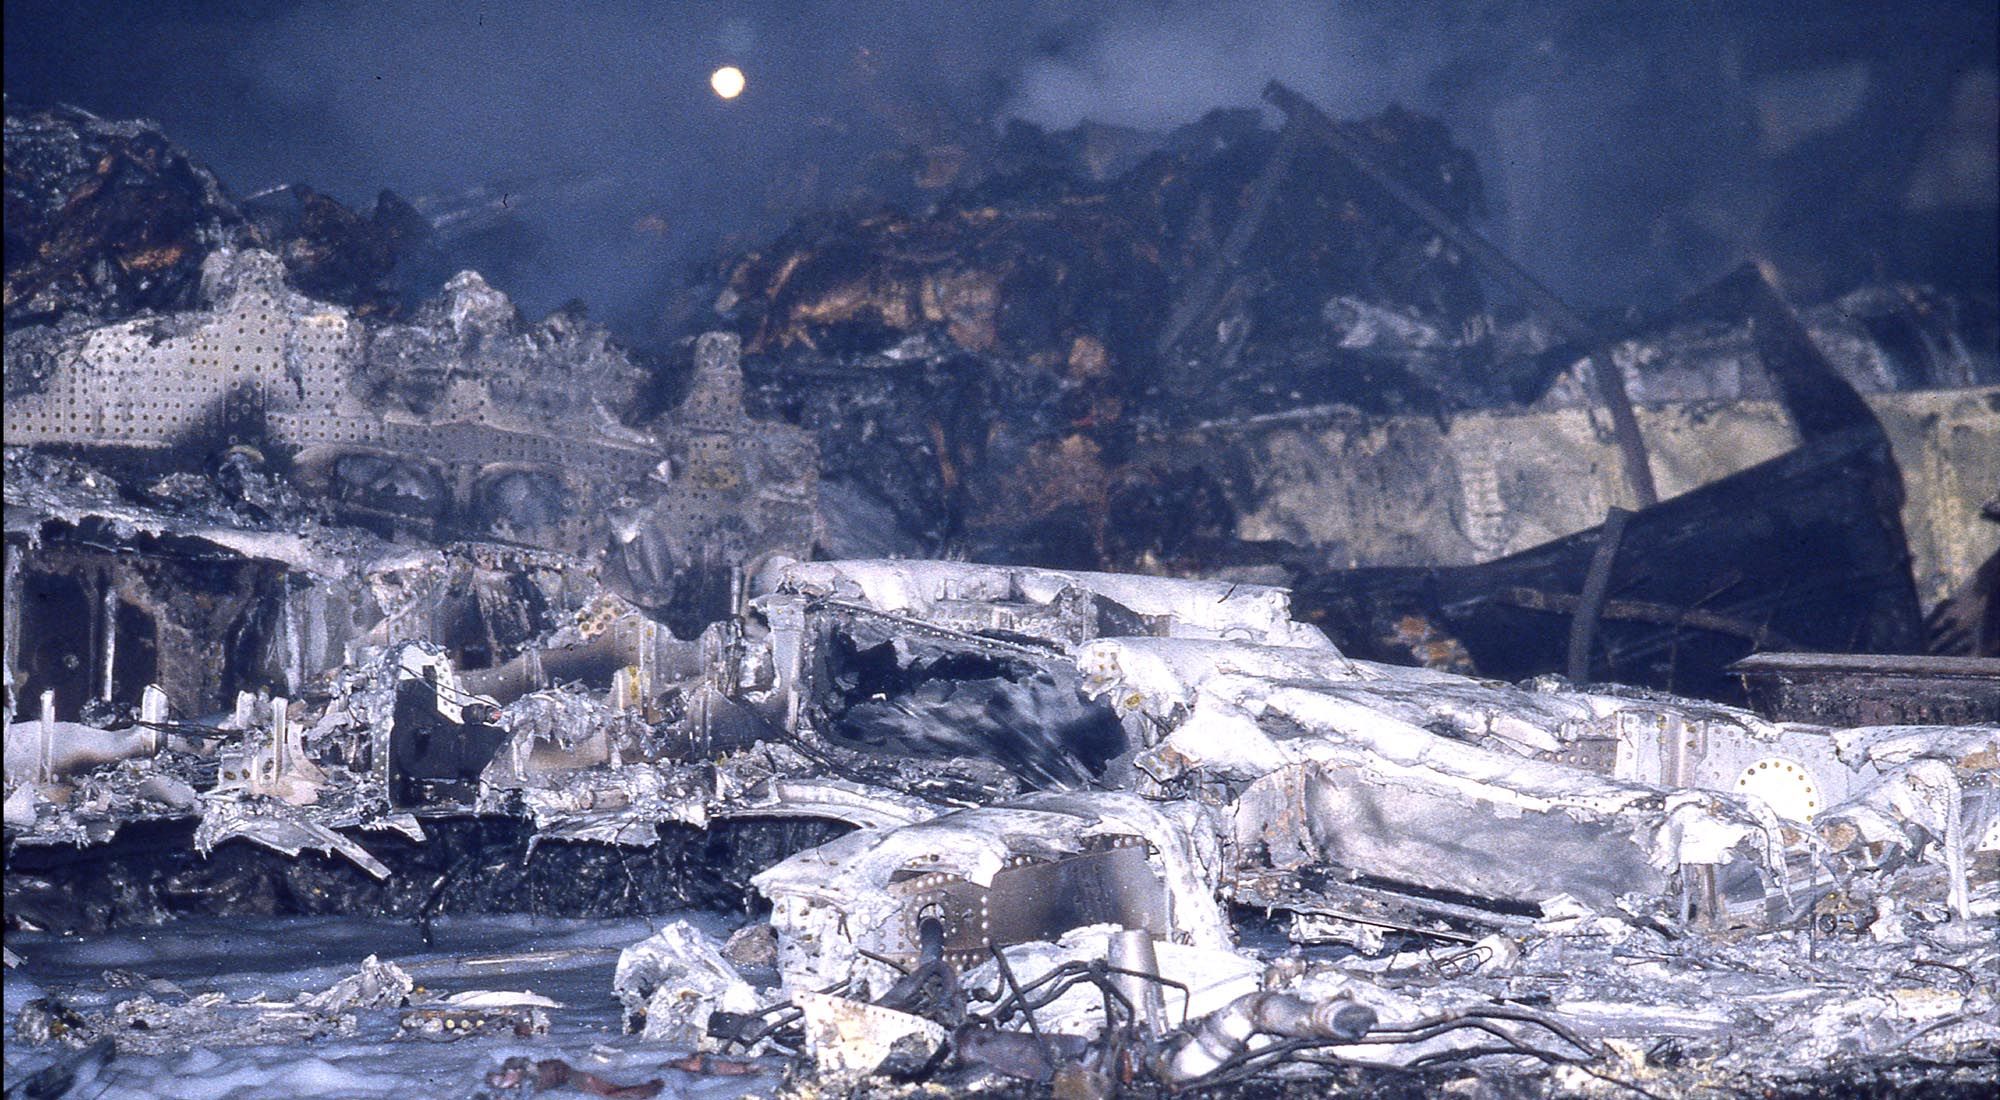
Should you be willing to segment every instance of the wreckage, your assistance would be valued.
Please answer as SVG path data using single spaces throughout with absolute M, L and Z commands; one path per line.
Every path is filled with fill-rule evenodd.
M 527 815 L 542 838 L 651 848 L 669 827 L 800 817 L 850 831 L 772 863 L 748 881 L 770 904 L 764 969 L 734 963 L 700 933 L 680 925 L 626 951 L 616 975 L 629 1027 L 649 1039 L 734 1054 L 797 1050 L 846 1087 L 877 1073 L 1210 1084 L 1276 1065 L 1426 1065 L 1463 1058 L 1529 1059 L 1644 1088 L 1672 1085 L 1647 1048 L 1670 1034 L 1684 1063 L 1741 1079 L 1811 1077 L 1839 1058 L 1975 1059 L 1998 1039 L 1990 977 L 2000 905 L 2000 731 L 1993 726 L 1827 728 L 1654 694 L 1495 682 L 1351 659 L 1291 615 L 1285 591 L 1252 585 L 918 561 L 789 564 L 673 668 L 671 640 L 615 670 L 608 692 L 528 689 L 507 669 L 459 673 L 435 646 L 404 641 L 340 678 L 323 708 L 246 698 L 229 723 L 244 748 L 207 747 L 158 697 L 124 733 L 41 716 L 9 726 L 10 914 L 34 920 L 29 878 L 55 893 L 88 868 L 28 856 L 149 817 L 198 817 L 191 843 L 208 849 L 238 838 L 292 855 L 313 847 L 352 861 L 355 875 L 390 876 L 372 838 L 450 829 L 456 817 Z M 542 655 L 563 662 L 645 618 L 626 604 L 621 617 Z M 1239 925 L 1247 911 L 1283 916 L 1274 940 L 1256 942 Z M 77 1027 L 79 1042 L 135 1025 L 120 1016 Z M 1716 967 L 1732 974 L 1729 1009 L 1711 1002 Z
M 1497 319 L 1454 225 L 1477 209 L 1477 177 L 1434 122 L 1396 111 L 1361 127 L 1331 124 L 1279 87 L 1286 127 L 1220 114 L 1110 175 L 1067 166 L 1054 139 L 924 215 L 809 222 L 733 267 L 717 311 L 735 330 L 693 334 L 676 367 L 645 362 L 571 311 L 532 324 L 470 271 L 420 305 L 382 305 L 375 266 L 284 235 L 394 234 L 297 192 L 298 218 L 243 205 L 144 126 L 8 108 L 10 222 L 18 172 L 44 182 L 35 263 L 9 261 L 6 435 L 6 902 L 11 952 L 179 917 L 394 916 L 431 938 L 454 914 L 519 910 L 603 920 L 706 908 L 736 912 L 733 934 L 684 919 L 631 938 L 608 976 L 626 1051 L 672 1050 L 675 1071 L 869 1090 L 910 1082 L 1093 1095 L 1231 1086 L 1441 1086 L 1460 1071 L 1538 1077 L 1555 1091 L 1655 1095 L 1859 1080 L 1989 1081 L 2000 1040 L 2000 674 L 1990 656 L 1993 535 L 1975 500 L 1999 476 L 1993 366 L 1933 307 L 1909 350 L 1873 336 L 1881 294 L 1798 315 L 1753 271 L 1635 332 L 1560 331 L 1567 310 Z M 12 1036 L 42 1045 L 37 1075 L 186 1048 L 352 1039 L 391 1019 L 400 1038 L 556 1044 L 564 1006 L 538 994 L 478 988 L 445 998 L 373 956 L 356 974 L 278 999 L 121 978 L 10 1004 Z M 647 1096 L 664 1086 L 495 1047 L 486 1087 Z M 125 223 L 104 202 L 150 209 L 177 185 L 200 194 L 170 243 L 77 281 Z M 1953 654 L 1923 656 L 1926 610 L 1958 640 Z M 1716 439 L 1755 443 L 1721 463 L 1694 459 Z M 1079 305 L 1116 280 L 1115 309 Z

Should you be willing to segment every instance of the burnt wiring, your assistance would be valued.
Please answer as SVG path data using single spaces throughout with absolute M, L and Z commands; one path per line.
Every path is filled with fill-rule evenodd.
M 964 1036 L 968 1029 L 991 1033 L 1013 1031 L 1031 1036 L 1043 1066 L 1051 1072 L 1065 1060 L 1037 1013 L 1083 985 L 1094 987 L 1101 995 L 1106 1026 L 1095 1047 L 1082 1055 L 1083 1062 L 1101 1067 L 1119 1063 L 1118 1051 L 1135 1038 L 1146 1055 L 1135 1063 L 1164 1079 L 1167 1053 L 1192 1037 L 1187 1010 L 1192 991 L 1185 983 L 1151 973 L 1112 966 L 1102 959 L 1065 962 L 1024 983 L 998 945 L 989 945 L 1001 983 L 988 1008 L 969 1010 L 966 1002 L 983 996 L 960 989 L 958 971 L 942 956 L 942 927 L 933 919 L 920 928 L 920 955 L 914 967 L 866 952 L 869 957 L 899 972 L 899 980 L 875 1004 L 931 1019 Z M 1518 1005 L 1485 1003 L 1397 1025 L 1374 1027 L 1359 1036 L 1282 1039 L 1236 1053 L 1199 1077 L 1177 1082 L 1160 1081 L 1172 1095 L 1180 1095 L 1238 1084 L 1284 1063 L 1402 1073 L 1493 1056 L 1523 1056 L 1554 1066 L 1568 1066 L 1652 1100 L 1661 1099 L 1640 1086 L 1595 1068 L 1604 1052 L 1558 1017 Z M 762 1041 L 792 1051 L 803 1050 L 802 1009 L 784 1001 L 750 1014 L 714 1013 L 708 1033 L 730 1046 L 753 1047 Z M 1136 978 L 1182 994 L 1181 1020 L 1167 1035 L 1155 1041 L 1139 1034 L 1137 1005 L 1113 982 L 1114 977 Z M 1462 1031 L 1476 1031 L 1497 1041 L 1429 1052 L 1403 1065 L 1354 1058 L 1354 1048 L 1410 1046 Z M 852 995 L 852 981 L 828 987 L 824 992 Z M 1547 1039 L 1532 1041 L 1526 1029 L 1541 1031 Z
M 1079 984 L 1088 982 L 1102 991 L 1108 1004 L 1114 1001 L 1125 1011 L 1128 1021 L 1137 1013 L 1128 998 L 1111 981 L 1112 976 L 1135 977 L 1182 993 L 1183 1016 L 1181 1026 L 1186 1026 L 1186 1006 L 1191 995 L 1189 987 L 1184 983 L 1151 973 L 1112 966 L 1101 960 L 1080 960 L 1061 964 L 1023 987 L 1013 981 L 1010 968 L 996 946 L 993 951 L 1005 977 L 1015 990 L 1000 999 L 992 1010 L 982 1015 L 982 1021 L 1000 1027 L 1019 1011 L 1032 1021 L 1032 1011 L 1055 1002 Z M 1054 989 L 1036 994 L 1052 984 Z
M 1464 1060 L 1491 1054 L 1526 1055 L 1548 1064 L 1577 1066 L 1591 1072 L 1586 1064 L 1598 1060 L 1602 1053 L 1557 1019 L 1546 1014 L 1512 1006 L 1482 1005 L 1420 1019 L 1404 1025 L 1377 1027 L 1359 1038 L 1318 1038 L 1286 1039 L 1239 1053 L 1202 1076 L 1171 1086 L 1175 1094 L 1219 1087 L 1243 1081 L 1279 1064 L 1293 1062 L 1374 1069 L 1398 1068 L 1345 1057 L 1318 1057 L 1333 1048 L 1411 1045 L 1464 1029 L 1478 1030 L 1499 1039 L 1502 1044 L 1435 1052 L 1418 1059 L 1415 1065 Z M 1580 1055 L 1531 1044 L 1499 1021 L 1531 1024 L 1544 1029 Z M 1608 1077 L 1603 1078 L 1651 1098 L 1652 1094 L 1627 1082 Z

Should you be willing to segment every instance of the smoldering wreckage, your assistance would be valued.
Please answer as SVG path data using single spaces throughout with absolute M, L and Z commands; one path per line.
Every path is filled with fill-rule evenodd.
M 607 916 L 717 906 L 754 917 L 725 943 L 682 921 L 622 950 L 613 983 L 632 1042 L 661 1044 L 681 1074 L 784 1074 L 784 1089 L 895 1093 L 941 1088 L 1102 1096 L 1243 1088 L 1405 1090 L 1504 1081 L 1537 1092 L 1645 1095 L 1991 1082 L 2000 1025 L 2000 670 L 2000 380 L 1991 310 L 1914 287 L 1876 286 L 1798 313 L 1753 269 L 1663 317 L 1608 325 L 1581 319 L 1470 230 L 1478 175 L 1437 124 L 1404 111 L 1345 125 L 1274 85 L 1284 127 L 1224 111 L 1167 138 L 1018 127 L 978 157 L 946 157 L 953 184 L 920 214 L 826 213 L 726 268 L 679 361 L 642 362 L 573 310 L 533 324 L 470 271 L 419 302 L 395 284 L 448 225 L 387 193 L 370 219 L 303 189 L 242 201 L 148 125 L 7 105 L 6 909 L 8 929 L 86 933 L 192 915 L 521 911 Z M 61 989 L 22 1008 L 11 1033 L 42 1053 L 23 1095 L 58 1095 L 81 1062 L 123 1052 L 340 1035 L 373 1013 L 425 1038 L 546 1033 L 553 1001 L 427 995 L 396 963 L 373 960 L 329 991 L 278 1005 L 141 985 L 81 1008 Z M 511 1058 L 463 1091 L 658 1093 L 554 1058 Z

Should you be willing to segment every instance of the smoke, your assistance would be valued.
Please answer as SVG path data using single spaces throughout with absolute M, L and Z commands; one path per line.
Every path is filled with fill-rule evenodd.
M 801 206 L 830 197 L 793 179 L 805 164 L 827 164 L 830 178 L 881 138 L 867 129 L 860 101 L 872 96 L 962 98 L 971 91 L 950 81 L 962 69 L 931 65 L 955 44 L 984 42 L 997 31 L 990 16 L 968 9 L 943 38 L 923 31 L 930 5 L 892 0 L 853 6 L 784 4 L 567 6 L 492 0 L 448 5 L 417 3 L 301 7 L 249 34 L 228 60 L 292 120 L 318 119 L 344 154 L 326 185 L 360 196 L 382 182 L 410 194 L 449 196 L 480 185 L 501 191 L 518 227 L 512 268 L 495 274 L 533 312 L 577 296 L 614 322 L 641 323 L 673 282 L 724 243 L 746 246 Z M 749 89 L 732 102 L 713 95 L 708 76 L 723 63 L 744 69 Z
M 479 225 L 480 205 L 506 232 L 468 236 L 460 252 L 535 314 L 577 297 L 623 332 L 644 333 L 676 290 L 717 253 L 752 247 L 796 213 L 846 199 L 884 151 L 917 142 L 937 118 L 993 127 L 1012 116 L 1059 128 L 1085 119 L 1163 130 L 1222 106 L 1253 106 L 1267 80 L 1281 79 L 1343 116 L 1401 103 L 1442 116 L 1481 162 L 1494 219 L 1483 228 L 1531 269 L 1583 304 L 1656 305 L 1748 255 L 1774 259 L 1833 288 L 1896 264 L 1913 164 L 1991 160 L 1985 150 L 1933 152 L 1965 72 L 1993 70 L 1992 5 L 1897 6 L 1857 0 L 1737 2 L 1352 0 L 1337 3 L 1129 0 L 1080 7 L 1052 0 L 752 0 L 707 4 L 546 5 L 518 0 L 415 2 L 9 0 L 6 24 L 7 93 L 26 101 L 64 100 L 112 117 L 151 116 L 241 193 L 301 181 L 365 209 L 383 186 Z M 725 62 L 746 72 L 746 93 L 725 103 L 708 90 L 708 74 Z M 1990 249 L 1972 259 L 1972 282 L 1993 282 Z M 1922 195 L 1964 193 L 1948 179 L 1922 183 Z
M 1435 43 L 1405 43 L 1400 51 L 1385 50 L 1369 23 L 1331 6 L 1231 1 L 1203 6 L 1130 3 L 1097 10 L 1095 17 L 1056 28 L 1045 40 L 1042 54 L 1023 66 L 1009 104 L 1010 112 L 1054 129 L 1092 121 L 1159 130 L 1183 123 L 1215 107 L 1256 104 L 1265 82 L 1279 77 L 1338 111 L 1377 108 L 1412 91 L 1409 78 L 1427 68 Z
M 900 138 L 883 118 L 883 104 L 998 102 L 1000 85 L 1018 58 L 996 45 L 1020 6 L 968 4 L 943 21 L 934 2 L 876 0 L 849 5 L 800 3 L 557 5 L 505 0 L 134 6 L 84 3 L 8 3 L 7 91 L 27 101 L 64 100 L 111 117 L 151 117 L 242 195 L 289 182 L 303 182 L 365 210 L 384 186 L 469 226 L 503 223 L 460 250 L 533 315 L 577 297 L 620 328 L 640 328 L 669 289 L 722 246 L 748 247 L 800 209 L 835 198 L 873 151 Z M 724 102 L 709 88 L 709 75 L 722 63 L 741 66 L 749 82 L 741 98 Z M 819 166 L 802 184 L 801 166 Z
M 1996 17 L 1992 5 L 1888 6 L 1851 0 L 1798 3 L 1670 3 L 1641 0 L 1358 0 L 1329 4 L 1216 0 L 1199 4 L 1134 1 L 1098 7 L 1051 34 L 1013 82 L 1009 110 L 1052 127 L 1091 119 L 1152 129 L 1175 124 L 1216 106 L 1254 104 L 1267 81 L 1283 80 L 1340 116 L 1362 116 L 1396 102 L 1441 116 L 1480 163 L 1493 217 L 1482 229 L 1560 292 L 1587 306 L 1661 306 L 1750 258 L 1773 262 L 1798 294 L 1828 294 L 1879 275 L 1940 280 L 1991 295 L 1994 291 L 1992 139 L 1978 121 L 1991 116 Z M 1969 216 L 1951 224 L 1985 246 L 1938 248 L 1954 232 L 1910 216 L 1929 196 L 1948 191 Z M 1943 163 L 1958 165 L 1952 183 L 1933 181 Z

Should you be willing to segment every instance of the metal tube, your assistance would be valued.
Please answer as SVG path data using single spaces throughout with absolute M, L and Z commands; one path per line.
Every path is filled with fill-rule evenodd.
M 40 698 L 39 730 L 40 740 L 37 755 L 37 782 L 46 783 L 53 781 L 53 753 L 55 710 L 55 691 L 45 689 Z
M 16 673 L 16 662 L 20 644 L 21 616 L 23 611 L 21 587 L 23 580 L 20 548 L 9 541 L 5 546 L 4 623 L 0 625 L 4 630 L 4 659 L 6 724 L 12 724 L 17 707 L 25 700 L 17 700 L 15 693 L 22 682 Z
M 1358 1039 L 1374 1027 L 1378 1017 L 1372 1008 L 1345 998 L 1315 1004 L 1291 994 L 1266 991 L 1246 994 L 1206 1017 L 1188 1042 L 1168 1062 L 1173 1079 L 1186 1082 L 1207 1075 L 1248 1049 L 1250 1037 L 1260 1033 L 1292 1038 Z
M 117 628 L 116 620 L 117 600 L 116 586 L 107 570 L 99 575 L 100 597 L 100 615 L 102 631 L 100 699 L 108 703 L 113 697 Z
M 1113 974 L 1112 979 L 1116 988 L 1135 1009 L 1135 1025 L 1141 1034 L 1149 1038 L 1157 1036 L 1162 1028 L 1165 1012 L 1160 983 L 1148 979 L 1159 977 L 1158 963 L 1150 931 L 1141 929 L 1122 931 L 1111 935 L 1108 960 L 1114 970 L 1131 972 Z

